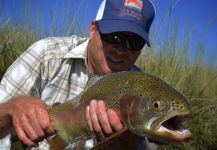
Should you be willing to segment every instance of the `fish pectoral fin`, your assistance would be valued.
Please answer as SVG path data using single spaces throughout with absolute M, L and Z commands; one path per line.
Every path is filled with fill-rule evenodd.
M 117 139 L 124 133 L 128 130 L 125 126 L 124 128 L 123 128 L 120 130 L 111 135 L 112 136 L 107 137 L 102 141 L 98 143 L 96 144 L 98 145 L 96 145 L 92 148 L 89 150 L 105 150 L 105 147 L 115 140 Z
M 69 143 L 62 138 L 62 137 L 57 134 L 53 136 L 52 136 L 49 141 L 50 146 L 50 150 L 63 150 Z
M 139 109 L 138 109 L 141 102 L 141 98 L 138 96 L 132 94 L 126 93 L 128 94 L 123 94 L 120 99 L 120 117 L 122 121 L 126 124 L 127 124 L 132 121 L 133 121 L 138 117 Z

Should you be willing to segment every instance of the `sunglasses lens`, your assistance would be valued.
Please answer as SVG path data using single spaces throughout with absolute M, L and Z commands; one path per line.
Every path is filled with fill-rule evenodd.
M 135 35 L 134 36 L 130 36 L 128 39 L 130 47 L 131 50 L 134 51 L 140 51 L 143 47 L 145 45 L 145 41 L 140 37 Z
M 121 32 L 114 32 L 116 33 L 104 34 L 100 33 L 100 35 L 103 41 L 104 41 L 110 44 L 117 44 L 122 46 L 126 48 L 131 50 L 132 51 L 140 51 L 143 47 L 145 45 L 145 41 L 140 37 L 136 35 L 133 35 L 125 34 Z
M 120 41 L 119 37 L 114 34 L 101 34 L 102 39 L 106 42 L 110 44 L 117 44 L 120 42 L 119 39 Z

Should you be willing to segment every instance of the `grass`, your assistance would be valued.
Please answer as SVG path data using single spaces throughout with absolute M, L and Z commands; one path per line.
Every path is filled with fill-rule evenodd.
M 186 125 L 192 133 L 193 137 L 189 142 L 185 143 L 175 143 L 175 144 L 159 146 L 159 149 L 163 150 L 184 149 L 198 150 L 211 149 L 217 149 L 217 115 L 216 117 L 217 111 L 217 72 L 216 67 L 212 64 L 207 64 L 204 53 L 205 49 L 202 44 L 198 43 L 196 56 L 193 61 L 190 56 L 191 50 L 190 44 L 191 36 L 190 28 L 186 30 L 183 39 L 177 39 L 179 30 L 178 26 L 174 25 L 167 34 L 160 40 L 154 42 L 151 48 L 146 47 L 137 62 L 137 63 L 144 71 L 158 76 L 180 91 L 191 101 L 192 105 L 193 113 L 193 117 L 191 120 L 187 121 Z M 154 32 L 153 35 L 157 35 Z M 210 62 L 214 62 L 211 59 Z M 155 39 L 154 37 L 151 39 Z
M 179 36 L 179 28 L 178 24 L 170 25 L 160 28 L 153 28 L 151 37 L 153 46 L 144 50 L 141 54 L 136 64 L 141 67 L 144 71 L 155 75 L 161 78 L 180 91 L 192 102 L 193 118 L 185 123 L 188 126 L 194 136 L 188 143 L 175 143 L 175 144 L 159 146 L 159 149 L 165 150 L 182 149 L 200 150 L 209 149 L 217 149 L 217 93 L 217 72 L 216 67 L 212 64 L 207 64 L 204 54 L 206 48 L 202 43 L 198 43 L 195 58 L 192 60 L 191 56 L 192 50 L 190 43 L 192 39 L 192 28 L 186 29 L 181 39 Z M 60 33 L 66 36 L 73 34 L 72 29 L 77 26 L 81 34 L 84 34 L 81 27 L 76 23 L 74 19 L 69 22 L 63 23 L 62 30 L 57 28 L 55 20 L 52 19 L 55 13 L 51 11 L 51 19 L 52 25 L 50 31 L 45 31 L 40 25 L 32 29 L 30 23 L 27 21 L 25 26 L 16 26 L 7 21 L 7 19 L 0 19 L 5 21 L 0 21 L 0 79 L 5 71 L 14 60 L 35 41 L 44 36 L 55 36 Z M 160 30 L 165 27 L 167 32 L 163 33 Z M 66 16 L 70 16 L 70 14 L 66 14 Z M 37 22 L 41 22 L 40 18 Z M 157 37 L 164 35 L 158 39 Z M 213 57 L 209 59 L 217 59 Z M 209 60 L 211 62 L 215 61 Z
M 35 41 L 38 39 L 36 35 L 29 30 L 25 28 L 19 27 L 15 27 L 7 23 L 6 24 L 2 24 L 0 27 L 0 78 L 2 77 L 6 70 L 10 65 L 13 61 L 15 61 L 18 56 L 25 50 Z

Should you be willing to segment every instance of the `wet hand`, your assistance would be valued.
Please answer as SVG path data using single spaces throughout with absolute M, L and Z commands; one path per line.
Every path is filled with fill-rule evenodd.
M 121 129 L 122 128 L 122 124 L 119 118 L 119 117 L 115 111 L 111 109 L 106 109 L 106 107 L 104 101 L 100 100 L 98 101 L 94 100 L 93 99 L 88 107 L 87 105 L 86 112 L 86 118 L 90 132 L 95 134 L 97 137 L 97 135 L 106 136 L 110 135 L 115 132 Z
M 8 109 L 9 116 L 11 117 L 16 133 L 20 140 L 25 144 L 29 146 L 36 146 L 36 143 L 42 140 L 48 135 L 52 135 L 56 132 L 55 131 L 51 125 L 49 115 L 47 111 L 47 108 L 44 102 L 34 97 L 28 96 L 19 96 L 21 97 L 14 98 L 9 101 L 7 105 Z

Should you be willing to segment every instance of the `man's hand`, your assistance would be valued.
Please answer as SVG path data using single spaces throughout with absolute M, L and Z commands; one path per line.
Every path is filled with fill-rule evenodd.
M 106 109 L 105 103 L 101 100 L 97 101 L 96 100 L 92 100 L 89 106 L 87 106 L 86 111 L 86 118 L 90 131 L 95 134 L 96 138 L 96 140 L 103 140 L 98 137 L 102 136 L 108 136 L 115 132 L 121 130 L 123 125 L 120 120 L 119 117 L 115 111 L 111 109 Z M 101 147 L 103 149 L 110 149 L 117 150 L 124 149 L 128 150 L 134 149 L 139 147 L 141 149 L 145 149 L 145 146 L 150 146 L 145 144 L 148 144 L 144 142 L 147 142 L 136 134 L 132 134 L 130 131 L 126 131 L 121 134 L 117 139 L 108 144 Z
M 122 128 L 122 124 L 117 114 L 114 110 L 110 109 L 106 109 L 106 107 L 104 101 L 100 100 L 98 101 L 94 100 L 93 99 L 88 107 L 87 105 L 86 112 L 86 119 L 91 133 L 93 133 L 97 136 L 99 135 L 103 135 L 105 136 L 110 135 L 115 132 L 121 129 Z
M 49 115 L 47 111 L 47 108 L 44 102 L 34 97 L 28 96 L 19 96 L 21 97 L 14 98 L 7 102 L 6 106 L 8 110 L 8 114 L 12 120 L 13 125 L 15 129 L 17 135 L 22 142 L 29 146 L 36 146 L 36 142 L 43 140 L 45 136 L 50 135 L 54 135 L 55 131 L 51 125 Z

